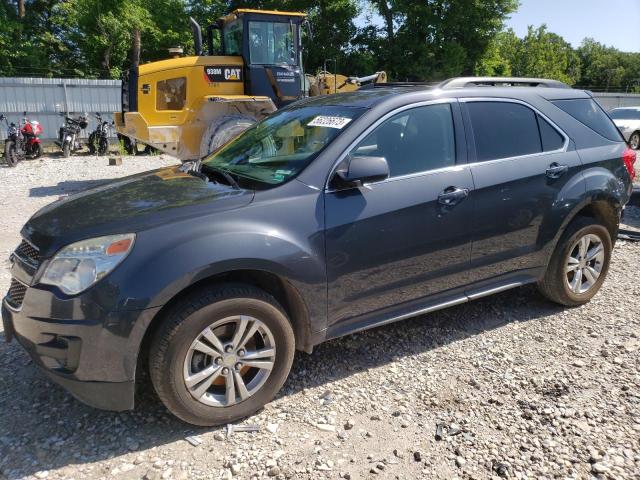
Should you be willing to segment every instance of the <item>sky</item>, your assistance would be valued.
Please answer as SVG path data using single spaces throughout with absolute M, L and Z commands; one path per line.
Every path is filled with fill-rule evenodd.
M 547 24 L 549 31 L 559 34 L 577 48 L 584 37 L 592 37 L 599 42 L 623 51 L 634 52 L 640 52 L 640 29 L 638 25 L 640 18 L 640 0 L 520 0 L 520 7 L 505 24 L 513 29 L 520 38 L 526 35 L 528 25 L 538 26 L 543 23 Z
M 640 0 L 520 0 L 520 7 L 506 22 L 506 26 L 513 28 L 518 36 L 522 37 L 526 35 L 528 25 L 539 26 L 546 22 L 549 31 L 559 34 L 577 48 L 585 37 L 591 37 L 601 43 L 628 52 L 640 52 Z M 356 25 L 361 26 L 367 24 L 367 12 L 363 12 L 356 20 Z M 382 25 L 382 19 L 374 14 L 370 20 L 375 24 Z

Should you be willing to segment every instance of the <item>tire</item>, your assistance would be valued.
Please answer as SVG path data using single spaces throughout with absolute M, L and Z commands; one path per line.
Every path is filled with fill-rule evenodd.
M 294 357 L 295 343 L 292 327 L 284 311 L 274 298 L 263 291 L 249 285 L 235 284 L 200 289 L 187 296 L 170 308 L 152 339 L 149 355 L 149 370 L 152 383 L 160 399 L 170 412 L 187 423 L 202 426 L 212 426 L 232 422 L 250 415 L 272 400 L 286 380 Z M 223 344 L 226 349 L 231 343 L 240 345 L 244 342 L 234 342 L 232 337 L 242 320 L 248 320 L 246 332 L 259 325 L 259 329 L 245 343 L 245 355 L 260 351 L 274 353 L 265 360 L 263 355 L 253 355 L 254 360 L 244 360 L 240 350 L 219 354 Z M 238 374 L 251 395 L 242 399 L 240 382 L 234 381 L 236 387 L 232 395 L 228 393 L 230 377 L 235 379 Z M 210 374 L 204 380 L 187 387 L 187 380 L 208 370 Z M 271 370 L 247 366 L 259 360 L 261 365 L 271 362 Z M 218 349 L 211 348 L 210 336 L 204 338 L 205 332 L 219 339 Z M 204 344 L 209 347 L 208 353 L 204 353 L 193 346 Z
M 71 155 L 71 146 L 69 142 L 65 141 L 62 146 L 63 157 L 65 158 L 69 158 Z
M 607 275 L 611 258 L 612 248 L 612 241 L 608 229 L 593 218 L 583 217 L 578 217 L 570 223 L 558 243 L 543 278 L 538 284 L 539 291 L 551 301 L 569 307 L 573 307 L 585 304 L 598 292 Z M 584 257 L 580 258 L 580 250 L 579 239 L 588 238 L 590 242 L 598 241 L 602 248 L 602 254 L 592 261 L 584 261 L 591 269 L 581 268 Z M 598 243 L 589 243 L 585 250 L 593 253 Z M 593 277 L 593 271 L 599 270 L 599 275 L 594 283 L 587 275 Z M 580 263 L 570 260 L 570 256 L 575 259 L 579 259 Z M 569 267 L 575 268 L 569 272 Z M 581 273 L 587 271 L 585 275 Z
M 239 115 L 227 115 L 219 118 L 213 121 L 205 132 L 201 141 L 200 154 L 201 158 L 205 157 L 220 147 L 236 137 L 241 133 L 251 126 L 256 123 L 255 119 L 250 117 Z
M 32 146 L 32 150 L 31 157 L 32 159 L 36 159 L 42 156 L 43 151 L 42 146 L 40 143 L 36 143 Z
M 9 167 L 15 167 L 17 164 L 19 159 L 17 153 L 16 147 L 14 141 L 5 141 L 5 148 L 4 155 L 5 161 Z
M 89 154 L 93 155 L 96 153 L 95 138 L 95 133 L 93 132 L 89 135 L 87 143 Z
M 630 136 L 629 143 L 631 149 L 638 150 L 640 147 L 640 131 L 636 131 Z
M 108 153 L 108 141 L 105 137 L 101 137 L 98 142 L 98 155 L 104 155 Z

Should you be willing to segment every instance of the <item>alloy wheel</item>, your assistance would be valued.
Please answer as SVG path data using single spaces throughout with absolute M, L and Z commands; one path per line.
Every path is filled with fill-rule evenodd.
M 631 137 L 629 142 L 632 149 L 637 150 L 640 148 L 640 133 L 634 133 Z
M 203 330 L 191 344 L 185 357 L 183 376 L 186 387 L 193 398 L 206 405 L 217 407 L 228 407 L 248 399 L 258 391 L 267 380 L 274 366 L 276 351 L 276 344 L 272 333 L 262 321 L 251 316 L 239 315 L 218 320 Z
M 584 294 L 594 286 L 601 274 L 604 265 L 605 257 L 605 251 L 604 246 L 601 240 L 597 235 L 591 234 L 586 234 L 578 239 L 571 248 L 565 267 L 567 285 L 573 294 Z

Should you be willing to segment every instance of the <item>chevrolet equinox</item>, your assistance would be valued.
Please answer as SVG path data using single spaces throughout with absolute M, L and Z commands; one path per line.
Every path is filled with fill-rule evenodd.
M 549 300 L 570 307 L 588 302 L 603 285 L 622 212 L 631 192 L 635 157 L 612 121 L 589 94 L 550 80 L 458 78 L 434 86 L 398 85 L 301 100 L 259 122 L 203 160 L 131 176 L 58 200 L 35 213 L 21 231 L 23 240 L 11 256 L 11 286 L 1 305 L 6 340 L 16 338 L 48 376 L 81 400 L 99 409 L 133 409 L 136 379 L 145 368 L 157 393 L 167 409 L 184 421 L 199 425 L 216 425 L 248 416 L 274 397 L 287 378 L 296 349 L 309 352 L 320 342 L 535 282 Z

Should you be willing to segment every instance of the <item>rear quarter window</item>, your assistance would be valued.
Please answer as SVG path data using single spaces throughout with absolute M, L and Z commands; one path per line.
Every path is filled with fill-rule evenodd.
M 552 101 L 553 104 L 595 132 L 607 139 L 614 141 L 624 141 L 619 131 L 613 122 L 600 106 L 592 99 L 571 99 L 567 100 L 558 100 Z

